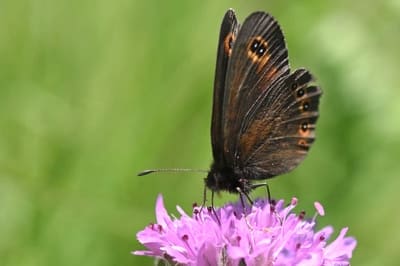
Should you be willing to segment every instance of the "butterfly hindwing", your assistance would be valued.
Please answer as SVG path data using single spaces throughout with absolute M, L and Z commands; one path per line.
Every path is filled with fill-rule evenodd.
M 242 161 L 239 162 L 245 171 L 252 171 L 252 179 L 263 179 L 285 173 L 291 170 L 299 164 L 305 157 L 309 149 L 315 138 L 315 125 L 318 118 L 318 108 L 321 91 L 317 86 L 312 85 L 313 78 L 307 70 L 303 69 L 298 69 L 272 86 L 268 92 L 264 97 L 262 103 L 251 118 L 246 118 L 248 126 L 241 133 L 238 154 L 241 154 Z

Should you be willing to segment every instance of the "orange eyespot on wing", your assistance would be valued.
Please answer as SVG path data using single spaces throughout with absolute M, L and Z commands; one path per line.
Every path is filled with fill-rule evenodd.
M 233 44 L 236 38 L 236 36 L 232 32 L 228 34 L 224 40 L 224 49 L 225 53 L 229 56 L 231 56 L 232 52 L 232 50 Z
M 298 131 L 298 133 L 301 137 L 306 138 L 313 137 L 313 130 L 315 130 L 315 125 L 308 122 L 304 122 L 300 124 Z
M 267 63 L 270 57 L 270 56 L 267 52 L 268 46 L 268 42 L 265 40 L 260 36 L 257 36 L 250 39 L 247 49 L 247 54 L 249 58 L 254 62 L 252 63 L 257 63 L 260 65 L 258 66 L 259 70 L 258 71 Z
M 308 141 L 305 139 L 299 139 L 297 143 L 297 145 L 303 150 L 301 150 L 298 152 L 304 151 L 308 151 L 313 141 L 313 140 Z

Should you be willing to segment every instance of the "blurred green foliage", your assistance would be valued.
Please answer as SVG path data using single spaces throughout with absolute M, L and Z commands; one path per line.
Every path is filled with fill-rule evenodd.
M 208 168 L 211 161 L 209 132 L 216 49 L 220 22 L 227 8 L 234 7 L 241 21 L 252 11 L 263 10 L 270 12 L 278 19 L 285 33 L 292 67 L 305 66 L 315 74 L 324 91 L 321 106 L 317 141 L 303 164 L 291 173 L 269 181 L 273 197 L 289 199 L 293 196 L 300 198 L 300 207 L 313 214 L 312 202 L 318 200 L 324 204 L 328 215 L 320 219 L 321 226 L 331 224 L 338 230 L 349 225 L 349 233 L 358 239 L 353 265 L 396 265 L 400 259 L 399 249 L 400 243 L 398 202 L 400 182 L 400 77 L 398 73 L 400 66 L 400 1 L 210 1 L 101 1 L 20 1 L 2 0 L 0 6 L 0 265 L 152 265 L 152 259 L 131 256 L 130 251 L 143 248 L 136 242 L 135 233 L 154 220 L 154 205 L 157 193 L 162 193 L 171 213 L 177 204 L 190 211 L 192 202 L 202 202 L 204 174 L 161 174 L 143 177 L 134 176 L 141 169 L 157 167 L 179 167 Z M 217 205 L 237 197 L 224 193 L 217 200 Z M 264 196 L 266 192 L 260 189 L 254 195 Z

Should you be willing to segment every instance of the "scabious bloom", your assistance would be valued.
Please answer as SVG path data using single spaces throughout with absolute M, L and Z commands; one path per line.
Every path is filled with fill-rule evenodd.
M 353 238 L 345 236 L 349 228 L 343 228 L 336 239 L 328 245 L 327 241 L 333 233 L 333 228 L 329 226 L 314 232 L 316 214 L 313 219 L 306 219 L 304 211 L 297 214 L 291 212 L 297 204 L 297 199 L 293 198 L 286 207 L 283 200 L 271 204 L 265 199 L 257 199 L 252 206 L 247 205 L 243 206 L 243 202 L 229 203 L 216 210 L 194 206 L 192 216 L 187 215 L 178 205 L 177 209 L 181 218 L 170 217 L 165 208 L 161 194 L 156 201 L 156 215 L 157 223 L 151 224 L 137 234 L 137 239 L 148 249 L 144 251 L 136 251 L 132 254 L 150 256 L 160 260 L 164 260 L 166 264 L 179 265 L 227 265 L 231 266 L 242 265 L 252 266 L 265 265 L 277 266 L 290 265 L 304 265 L 343 266 L 348 265 L 357 241 Z M 325 215 L 321 204 L 315 203 L 315 207 L 319 215 Z

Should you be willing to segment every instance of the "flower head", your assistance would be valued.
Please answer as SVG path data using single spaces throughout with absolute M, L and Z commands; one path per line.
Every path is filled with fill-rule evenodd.
M 305 219 L 305 213 L 301 212 L 297 215 L 291 212 L 297 204 L 297 199 L 293 198 L 289 205 L 285 206 L 283 199 L 272 205 L 266 200 L 260 199 L 255 201 L 252 206 L 243 206 L 241 202 L 229 203 L 222 207 L 215 210 L 194 206 L 192 216 L 187 215 L 178 205 L 177 209 L 181 218 L 171 218 L 165 208 L 161 194 L 156 201 L 156 224 L 151 224 L 137 234 L 137 239 L 148 249 L 144 251 L 136 251 L 132 254 L 150 256 L 180 265 L 292 265 L 348 265 L 357 241 L 353 238 L 345 236 L 349 228 L 343 228 L 336 239 L 328 245 L 327 241 L 333 233 L 333 228 L 329 226 L 318 231 L 314 231 L 316 215 L 313 219 Z M 316 202 L 315 207 L 320 215 L 324 214 L 323 206 Z

